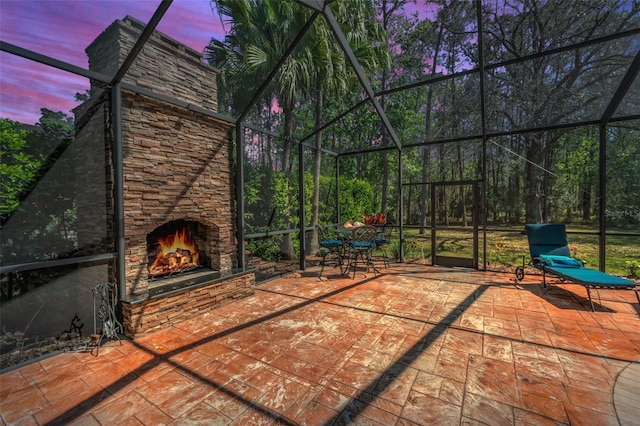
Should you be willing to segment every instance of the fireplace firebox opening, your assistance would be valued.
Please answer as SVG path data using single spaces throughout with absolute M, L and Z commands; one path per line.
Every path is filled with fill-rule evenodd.
M 211 267 L 206 242 L 206 230 L 204 225 L 196 221 L 176 220 L 162 225 L 147 235 L 148 271 L 148 277 L 149 281 L 172 277 L 198 271 L 202 269 Z

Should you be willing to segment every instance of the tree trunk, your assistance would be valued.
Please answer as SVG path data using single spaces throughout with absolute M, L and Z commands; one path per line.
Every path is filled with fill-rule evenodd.
M 282 161 L 282 171 L 285 175 L 289 175 L 291 163 L 290 159 L 292 136 L 293 101 L 284 106 L 283 110 L 284 116 L 284 141 Z M 292 236 L 289 232 L 283 235 L 280 249 L 282 255 L 287 259 L 291 259 L 295 258 L 295 253 Z M 290 195 L 288 195 L 289 199 L 286 209 L 282 213 L 285 220 L 285 228 L 288 229 L 292 227 L 290 215 L 291 215 L 290 209 L 291 209 Z M 290 190 L 288 194 L 292 193 Z M 302 187 L 300 190 L 304 190 Z
M 543 152 L 540 142 L 536 140 L 533 136 L 525 135 L 526 149 L 526 157 L 528 161 L 525 164 L 525 180 L 524 189 L 525 217 L 527 223 L 543 223 L 541 196 L 541 186 L 542 180 L 541 175 L 540 164 L 542 164 Z
M 466 201 L 465 190 L 463 186 L 459 186 L 461 192 L 460 197 L 460 201 L 462 204 L 462 210 L 463 226 L 466 227 L 468 223 L 467 222 L 467 216 Z M 457 148 L 458 152 L 459 172 L 459 178 L 461 182 L 463 179 L 463 173 L 464 169 L 463 162 L 462 148 L 460 143 L 458 143 Z
M 591 208 L 591 179 L 588 179 L 587 183 L 585 183 L 583 187 L 581 184 L 581 202 L 582 218 L 585 222 L 590 220 Z
M 307 254 L 316 253 L 318 250 L 318 241 L 317 226 L 319 222 L 320 185 L 320 176 L 322 153 L 321 155 L 322 139 L 322 132 L 318 132 L 315 137 L 315 146 L 313 166 L 313 198 L 312 203 L 311 226 L 313 227 L 308 242 L 308 249 Z M 319 84 L 318 86 L 316 107 L 315 112 L 315 125 L 318 129 L 321 125 L 323 105 L 323 91 Z
M 426 184 L 423 183 L 427 181 L 428 175 L 428 170 L 430 159 L 430 150 L 429 146 L 424 146 L 426 147 L 422 147 L 423 152 L 422 159 L 422 165 L 421 176 L 423 184 L 421 185 L 420 198 L 420 223 L 419 221 L 420 227 L 419 234 L 424 236 L 426 227 L 427 215 L 427 204 L 428 188 Z
M 426 185 L 422 185 L 420 196 L 420 205 L 421 209 L 420 216 L 420 229 L 419 234 L 424 235 L 427 221 L 426 212 L 427 189 Z M 430 131 L 432 101 L 433 95 L 433 85 L 428 85 L 425 119 L 425 141 L 427 143 Z M 436 61 L 439 55 L 444 27 L 442 24 L 440 26 L 433 57 L 433 62 L 431 72 L 431 76 L 435 76 L 436 72 Z M 423 147 L 422 170 L 422 181 L 426 182 L 428 175 L 428 171 L 430 156 L 430 150 L 429 146 Z

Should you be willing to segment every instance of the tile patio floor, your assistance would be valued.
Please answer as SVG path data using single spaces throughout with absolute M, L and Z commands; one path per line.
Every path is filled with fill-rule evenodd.
M 640 308 L 632 291 L 601 290 L 594 296 L 597 312 L 591 312 L 583 287 L 567 284 L 558 285 L 544 293 L 538 277 L 528 276 L 517 286 L 512 280 L 514 275 L 415 265 L 394 265 L 378 277 L 360 271 L 355 280 L 334 275 L 320 281 L 316 269 L 258 285 L 255 295 L 134 341 L 110 341 L 101 348 L 98 356 L 80 352 L 59 354 L 0 375 L 0 413 L 3 424 L 159 425 L 163 424 L 244 425 L 272 424 L 437 425 L 546 425 L 559 424 L 594 425 L 640 424 L 640 386 L 635 379 L 624 378 L 624 392 L 618 394 L 626 413 L 614 399 L 617 376 L 624 370 L 632 374 L 640 357 Z

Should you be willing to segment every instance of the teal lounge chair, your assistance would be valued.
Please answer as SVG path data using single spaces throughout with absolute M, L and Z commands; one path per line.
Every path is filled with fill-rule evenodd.
M 563 280 L 582 285 L 586 288 L 588 297 L 593 311 L 595 310 L 590 291 L 591 288 L 621 289 L 634 291 L 640 305 L 640 296 L 636 287 L 636 283 L 630 280 L 585 267 L 583 262 L 571 257 L 566 231 L 565 224 L 528 224 L 525 228 L 529 244 L 531 258 L 530 265 L 542 271 L 544 288 L 547 289 L 546 275 L 550 274 Z M 524 266 L 516 268 L 516 277 L 519 282 L 524 276 Z

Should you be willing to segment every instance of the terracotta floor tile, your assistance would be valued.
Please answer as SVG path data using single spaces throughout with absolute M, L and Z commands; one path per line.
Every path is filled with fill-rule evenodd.
M 154 405 L 148 405 L 147 407 L 135 414 L 135 418 L 139 420 L 142 424 L 147 425 L 158 425 L 156 426 L 166 425 L 170 424 L 173 420 L 173 419 L 157 407 Z
M 216 389 L 207 383 L 199 381 L 172 395 L 157 406 L 164 412 L 175 419 L 179 418 L 206 398 Z
M 466 312 L 461 315 L 460 321 L 460 327 L 467 329 L 473 330 L 480 331 L 480 332 L 484 330 L 484 316 L 480 314 L 471 314 Z
M 300 425 L 309 426 L 321 424 L 331 424 L 331 421 L 337 417 L 339 413 L 326 406 L 314 401 L 307 405 L 304 410 L 301 410 L 299 414 L 293 420 Z
M 520 299 L 515 297 L 509 298 L 502 297 L 495 300 L 494 303 L 494 310 L 502 308 L 515 309 L 520 310 L 524 308 Z
M 213 425 L 226 425 L 231 424 L 233 420 L 208 405 L 204 403 L 201 403 L 193 407 L 185 414 L 172 424 L 182 424 L 195 426 L 198 425 L 206 426 Z
M 106 405 L 113 401 L 113 394 L 101 389 L 89 389 L 73 395 L 35 413 L 35 417 L 39 424 L 65 424 L 84 416 L 89 412 L 93 412 L 100 409 Z
M 220 410 L 222 414 L 234 420 L 236 420 L 244 413 L 248 410 L 251 410 L 251 408 L 254 404 L 253 400 L 242 398 L 235 398 L 228 403 Z
M 566 423 L 561 423 L 553 420 L 549 418 L 530 411 L 515 408 L 514 411 L 515 412 L 514 425 L 519 426 L 558 426 Z
M 476 299 L 470 307 L 466 311 L 467 314 L 491 318 L 493 317 L 493 297 L 489 297 L 486 293 L 481 295 L 479 299 Z
M 514 359 L 513 354 L 512 344 L 511 340 L 489 336 L 485 335 L 482 348 L 482 356 L 506 362 L 513 362 Z
M 462 412 L 464 416 L 486 424 L 495 425 L 513 425 L 514 421 L 514 409 L 512 406 L 471 393 L 467 393 L 464 399 L 463 410 Z
M 464 382 L 459 382 L 451 379 L 445 378 L 442 383 L 439 395 L 439 399 L 457 405 L 462 405 L 465 390 L 465 386 Z
M 483 337 L 481 333 L 455 329 L 449 329 L 446 333 L 443 346 L 444 348 L 461 352 L 465 352 L 471 355 L 481 355 L 483 351 Z
M 195 349 L 203 354 L 208 356 L 213 359 L 217 359 L 222 356 L 231 352 L 229 348 L 224 346 L 220 344 L 216 341 L 206 341 L 196 345 Z
M 266 412 L 257 407 L 252 406 L 246 409 L 236 417 L 235 424 L 242 425 L 271 426 L 285 425 L 290 424 L 288 420 L 279 418 L 278 416 L 270 412 Z
M 582 424 L 605 425 L 617 426 L 619 423 L 617 417 L 612 415 L 606 414 L 586 408 L 575 406 L 567 403 L 565 407 L 570 424 L 580 425 Z
M 85 366 L 71 352 L 67 352 L 61 354 L 43 359 L 39 363 L 44 370 L 48 373 L 48 378 L 68 376 L 69 375 L 73 376 L 78 370 L 83 368 Z
M 622 332 L 627 333 L 633 333 L 638 334 L 638 330 L 640 329 L 640 319 L 638 313 L 628 315 L 616 315 L 616 320 L 610 319 L 615 328 Z
M 585 335 L 581 336 L 577 336 L 569 334 L 564 334 L 547 330 L 547 335 L 549 339 L 549 345 L 555 348 L 570 350 L 576 350 L 582 352 L 594 354 L 598 352 L 593 344 Z
M 411 366 L 413 368 L 420 371 L 430 373 L 434 371 L 437 360 L 437 355 L 433 355 L 429 353 L 422 351 L 418 351 L 413 354 L 408 354 L 400 360 L 400 363 Z
M 285 418 L 292 419 L 299 417 L 310 405 L 317 405 L 315 401 L 319 393 L 325 386 L 311 382 L 304 382 L 306 389 L 301 389 L 284 414 Z
M 298 399 L 300 395 L 304 395 L 308 391 L 310 387 L 295 381 L 289 380 L 283 380 L 282 382 L 266 391 L 262 397 L 257 402 L 262 407 L 272 412 L 284 415 L 295 403 Z
M 171 363 L 154 359 L 153 361 L 142 365 L 135 370 L 135 374 L 144 382 L 148 383 L 153 381 L 170 371 L 176 369 L 176 365 Z
M 524 356 L 532 358 L 536 358 L 538 357 L 536 349 L 536 345 L 531 343 L 527 342 L 512 341 L 512 349 L 514 356 Z
M 467 365 L 470 355 L 463 351 L 459 351 L 443 348 L 439 353 L 434 370 L 434 374 L 444 377 L 463 382 L 465 381 L 467 372 Z
M 549 331 L 541 328 L 520 328 L 520 335 L 522 336 L 522 340 L 540 345 L 551 345 L 551 341 L 549 335 L 553 331 Z
M 476 356 L 469 359 L 469 367 L 466 382 L 466 391 L 479 395 L 483 395 L 490 399 L 510 405 L 518 406 L 519 402 L 517 385 L 514 364 L 482 357 Z
M 376 352 L 376 353 L 371 361 L 368 365 L 368 367 L 372 368 L 381 372 L 385 371 L 393 365 L 397 360 L 401 353 L 397 353 L 395 357 L 389 354 Z
M 616 424 L 616 414 L 611 395 L 618 374 L 632 361 L 640 360 L 640 318 L 637 303 L 619 292 L 602 292 L 597 312 L 591 312 L 582 286 L 554 285 L 551 291 L 543 291 L 539 277 L 527 277 L 525 281 L 513 286 L 513 274 L 488 273 L 426 266 L 394 264 L 385 274 L 366 280 L 334 277 L 324 280 L 306 272 L 299 278 L 285 277 L 256 286 L 256 294 L 136 340 L 108 341 L 96 356 L 80 352 L 57 355 L 0 375 L 0 424 L 98 424 L 103 422 L 135 425 L 188 424 L 358 424 L 411 426 L 430 424 L 478 425 L 483 424 L 546 425 L 569 424 Z
M 134 416 L 139 412 L 148 406 L 148 401 L 141 395 L 135 391 L 112 398 L 110 402 L 97 409 L 92 411 L 93 416 L 102 424 L 118 424 Z
M 100 426 L 100 424 L 95 418 L 92 414 L 86 414 L 80 417 L 79 417 L 74 420 L 67 423 L 67 426 Z M 162 423 L 158 423 L 158 426 L 162 425 Z
M 242 381 L 264 393 L 265 392 L 269 391 L 275 387 L 281 387 L 286 378 L 281 374 L 277 374 L 270 371 L 264 368 L 260 368 L 255 371 L 253 375 Z
M 297 373 L 306 366 L 310 364 L 304 361 L 284 353 L 277 357 L 269 364 L 281 370 L 286 371 L 290 373 Z M 366 363 L 368 364 L 369 359 Z
M 345 409 L 352 400 L 352 396 L 349 394 L 343 394 L 338 390 L 327 387 L 320 390 L 314 400 L 318 402 L 317 403 L 327 407 L 335 412 L 340 412 Z
M 388 354 L 393 356 L 400 351 L 406 338 L 406 334 L 388 330 L 382 334 L 380 338 L 376 344 L 379 351 L 383 353 Z
M 183 351 L 179 351 L 172 355 L 167 358 L 169 363 L 170 362 L 190 370 L 195 369 L 202 365 L 207 364 L 213 360 L 213 358 L 209 356 L 204 354 L 196 349 L 188 349 Z
M 517 372 L 518 388 L 520 392 L 525 392 L 531 394 L 545 397 L 563 402 L 569 401 L 564 383 L 553 378 L 543 377 L 537 372 L 534 372 L 518 370 Z
M 371 386 L 375 386 L 380 377 L 380 372 L 376 370 L 350 362 L 347 362 L 342 369 L 333 376 L 333 380 L 360 390 L 365 390 Z
M 418 424 L 449 425 L 458 425 L 461 417 L 461 407 L 440 400 L 414 391 L 410 394 L 402 412 L 401 417 Z
M 520 407 L 524 409 L 559 422 L 568 423 L 568 418 L 565 409 L 565 404 L 559 401 L 541 396 L 527 393 L 528 392 L 521 392 L 521 400 Z M 583 423 L 574 423 L 577 424 L 585 424 Z M 597 423 L 588 423 L 591 424 L 599 424 Z
M 433 374 L 422 372 L 418 372 L 418 373 L 412 387 L 413 391 L 414 391 L 437 398 L 440 396 L 441 391 L 445 378 Z
M 614 381 L 606 370 L 600 367 L 596 368 L 592 368 L 590 364 L 586 363 L 581 366 L 579 365 L 562 365 L 567 379 L 567 384 L 583 387 L 587 389 L 600 390 L 611 388 Z
M 545 360 L 552 362 L 560 362 L 556 349 L 552 347 L 540 345 L 536 345 L 535 348 L 538 359 Z
M 534 375 L 559 381 L 566 381 L 565 372 L 560 362 L 553 362 L 542 359 L 519 355 L 515 355 L 515 367 L 517 372 Z
M 418 370 L 397 365 L 388 369 L 380 378 L 371 392 L 378 398 L 382 398 L 399 405 L 404 405 L 411 390 L 414 382 L 418 374 Z
M 300 378 L 307 380 L 311 382 L 320 384 L 324 385 L 333 377 L 333 373 L 331 373 L 328 369 L 310 364 L 308 364 L 296 373 Z
M 483 321 L 483 326 L 485 331 L 489 328 L 493 329 L 497 329 L 501 330 L 503 327 L 503 320 L 500 318 L 495 318 L 491 316 L 484 316 Z
M 362 392 L 354 396 L 358 403 L 368 405 L 377 410 L 372 411 L 364 410 L 367 412 L 371 413 L 379 410 L 392 415 L 394 419 L 399 416 L 403 408 L 403 405 L 397 404 L 387 399 L 378 397 L 376 395 Z M 381 413 L 375 417 L 369 416 L 371 419 L 378 420 L 384 418 L 385 414 Z M 348 409 L 353 409 L 351 405 Z
M 32 415 L 52 405 L 40 391 L 37 387 L 29 387 L 14 392 L 10 394 L 5 398 L 0 401 L 0 411 L 2 420 L 8 424 L 13 423 L 29 415 Z
M 43 383 L 39 386 L 41 391 L 45 397 L 51 404 L 55 404 L 57 402 L 89 389 L 89 387 L 81 378 L 77 377 L 75 379 L 47 381 Z
M 320 346 L 311 344 L 306 342 L 300 342 L 288 351 L 287 350 L 287 355 L 298 359 L 308 363 L 320 366 L 327 367 L 336 362 L 341 356 L 341 354 L 334 352 Z
M 359 399 L 352 401 L 349 405 L 346 410 L 342 412 L 343 418 L 350 418 L 356 424 L 367 424 L 386 425 L 395 424 L 398 419 L 398 415 L 403 406 L 390 406 L 390 402 L 368 395 L 360 395 Z
M 149 383 L 147 383 L 137 389 L 137 393 L 143 396 L 153 404 L 158 405 L 177 394 L 179 394 L 189 388 L 193 383 L 193 379 L 189 378 L 176 370 L 171 370 Z
M 517 321 L 516 311 L 513 307 L 505 306 L 496 306 L 494 301 L 493 314 L 494 318 L 504 319 L 510 321 Z
M 603 391 L 592 389 L 586 389 L 583 387 L 571 385 L 565 385 L 569 400 L 572 405 L 589 409 L 605 414 L 615 416 L 615 412 L 613 404 L 613 396 L 609 389 Z
M 241 412 L 254 401 L 258 399 L 262 396 L 262 392 L 238 381 L 232 380 L 223 388 L 219 388 L 210 393 L 203 401 L 215 409 L 231 418 L 235 418 Z
M 217 369 L 218 372 L 222 373 L 234 378 L 239 379 L 250 377 L 252 375 L 261 368 L 264 367 L 265 364 L 255 359 L 236 352 L 232 352 L 228 358 L 221 358 L 222 363 L 220 365 Z
M 22 391 L 26 391 L 30 390 L 31 386 L 31 382 L 25 379 L 21 372 L 17 370 L 13 370 L 15 371 L 8 372 L 0 376 L 0 409 L 3 405 L 3 402 L 9 397 L 13 394 Z

